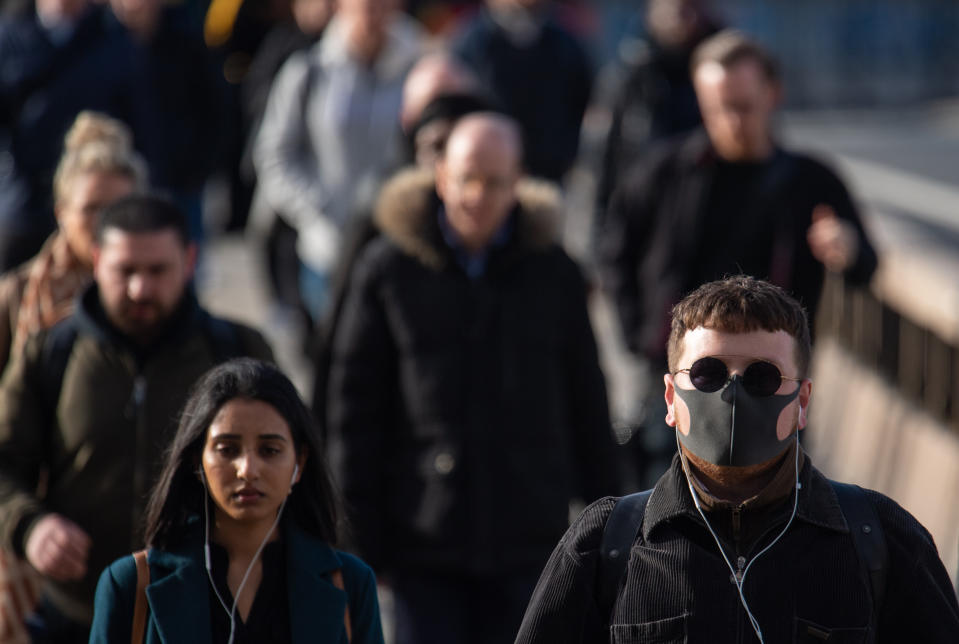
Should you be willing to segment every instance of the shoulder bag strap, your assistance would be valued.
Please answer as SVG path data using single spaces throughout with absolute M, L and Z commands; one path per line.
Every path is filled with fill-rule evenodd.
M 348 642 L 352 642 L 352 632 L 349 608 L 349 601 L 347 596 L 347 602 L 344 613 L 344 624 Z M 345 592 L 345 585 L 341 569 L 336 569 L 330 574 L 335 587 Z
M 147 608 L 146 587 L 149 583 L 150 579 L 150 573 L 147 558 L 147 550 L 141 550 L 132 554 L 135 560 L 137 571 L 137 585 L 131 639 L 131 644 L 143 644 L 146 624 Z

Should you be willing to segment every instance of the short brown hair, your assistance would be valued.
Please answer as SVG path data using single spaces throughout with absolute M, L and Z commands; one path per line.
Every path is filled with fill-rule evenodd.
M 691 57 L 690 71 L 694 75 L 701 65 L 710 62 L 714 62 L 727 69 L 744 60 L 753 60 L 759 65 L 764 75 L 769 82 L 776 83 L 780 82 L 780 71 L 778 62 L 769 52 L 756 42 L 737 30 L 728 29 L 719 32 L 703 41 L 694 51 Z
M 807 314 L 801 304 L 777 285 L 745 275 L 739 275 L 704 284 L 684 297 L 672 310 L 671 330 L 667 347 L 670 373 L 674 373 L 678 367 L 677 363 L 684 350 L 683 342 L 686 332 L 701 327 L 729 333 L 745 333 L 758 330 L 774 332 L 784 330 L 794 338 L 796 343 L 796 358 L 800 377 L 806 377 L 811 359 L 811 342 Z

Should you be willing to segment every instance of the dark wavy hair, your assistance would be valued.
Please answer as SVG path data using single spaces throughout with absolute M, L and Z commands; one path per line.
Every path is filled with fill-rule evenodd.
M 240 358 L 223 363 L 204 374 L 194 386 L 181 414 L 176 434 L 167 452 L 160 476 L 151 493 L 146 512 L 145 540 L 148 547 L 164 549 L 181 540 L 192 518 L 201 515 L 207 494 L 197 474 L 209 426 L 220 409 L 231 400 L 240 399 L 262 401 L 275 409 L 289 426 L 296 452 L 308 455 L 300 480 L 293 488 L 284 510 L 285 520 L 293 520 L 304 530 L 331 545 L 337 543 L 339 501 L 323 456 L 322 442 L 313 419 L 290 380 L 275 366 L 249 358 Z

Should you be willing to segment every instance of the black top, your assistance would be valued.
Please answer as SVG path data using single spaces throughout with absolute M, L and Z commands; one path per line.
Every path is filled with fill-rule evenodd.
M 266 545 L 261 554 L 263 565 L 263 575 L 246 622 L 242 620 L 237 610 L 234 644 L 288 643 L 292 641 L 289 614 L 289 602 L 286 579 L 285 550 L 282 539 Z M 232 608 L 233 598 L 227 583 L 228 557 L 226 551 L 219 545 L 211 543 L 212 576 L 221 597 L 227 605 L 227 609 Z M 218 644 L 228 642 L 231 628 L 230 618 L 217 597 L 212 587 L 208 587 L 211 616 L 211 642 Z
M 815 210 L 820 204 L 832 207 L 836 215 L 853 226 L 859 239 L 859 253 L 854 263 L 843 272 L 848 284 L 867 284 L 877 264 L 876 255 L 863 228 L 857 210 L 842 182 L 828 167 L 807 156 L 776 148 L 769 159 L 761 163 L 725 163 L 718 157 L 703 128 L 685 137 L 656 146 L 615 189 L 599 237 L 598 256 L 604 270 L 604 283 L 614 297 L 628 348 L 665 367 L 665 350 L 670 327 L 670 310 L 683 296 L 703 283 L 740 272 L 771 281 L 791 293 L 804 305 L 813 321 L 824 281 L 824 267 L 813 255 L 806 236 Z

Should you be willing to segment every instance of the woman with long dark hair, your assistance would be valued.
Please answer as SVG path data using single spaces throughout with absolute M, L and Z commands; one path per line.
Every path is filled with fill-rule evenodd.
M 212 369 L 196 384 L 185 407 L 147 510 L 145 563 L 141 553 L 119 559 L 104 571 L 97 586 L 91 642 L 143 641 L 152 643 L 332 642 L 379 643 L 383 640 L 373 572 L 359 559 L 333 549 L 337 539 L 338 505 L 311 417 L 291 382 L 277 368 L 252 359 L 236 359 Z

